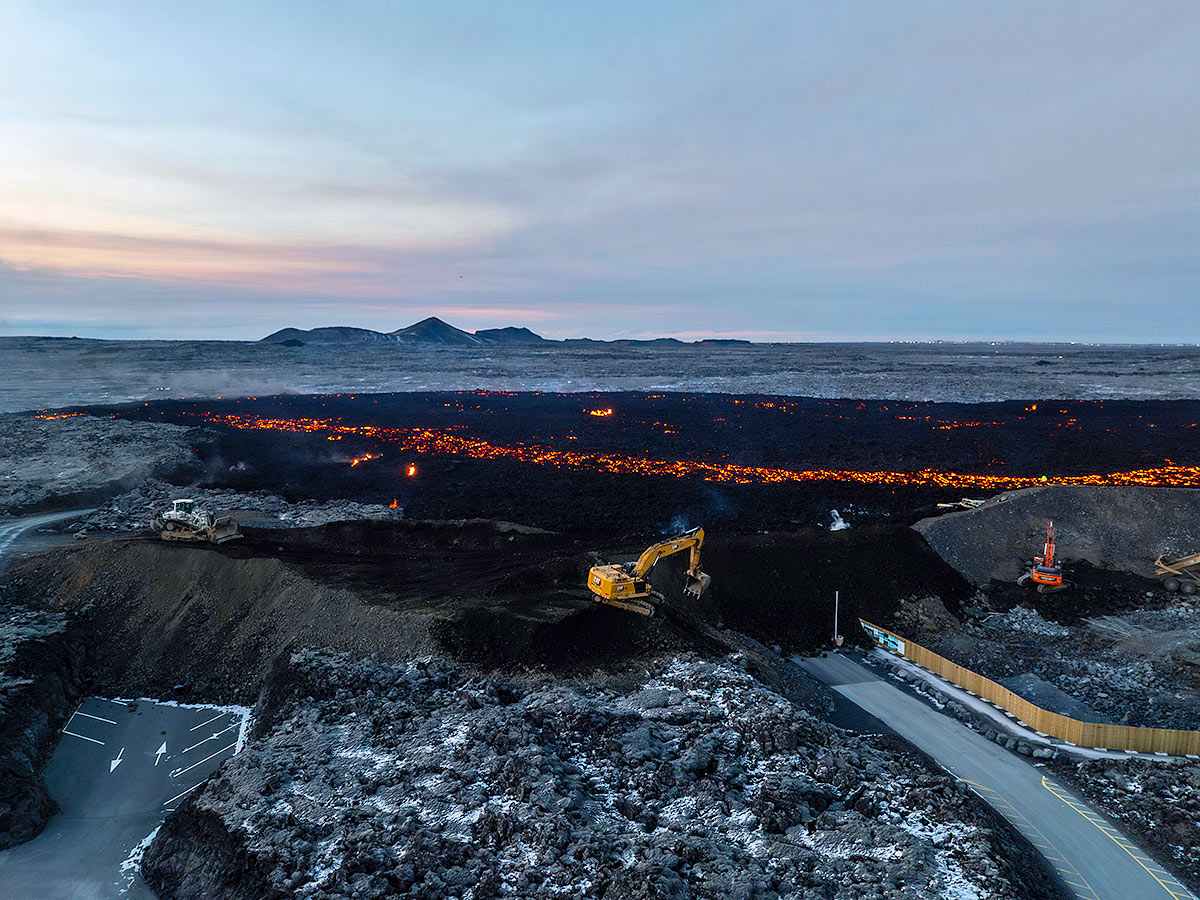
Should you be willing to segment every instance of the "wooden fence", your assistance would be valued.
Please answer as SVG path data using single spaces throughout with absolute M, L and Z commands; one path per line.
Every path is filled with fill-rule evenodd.
M 1013 714 L 1023 724 L 1040 733 L 1083 747 L 1087 747 L 1180 755 L 1200 755 L 1200 731 L 1193 731 L 1127 726 L 1081 721 L 1040 708 L 999 684 L 969 669 L 952 662 L 907 639 L 860 619 L 860 623 L 877 644 L 920 665 L 957 685 Z

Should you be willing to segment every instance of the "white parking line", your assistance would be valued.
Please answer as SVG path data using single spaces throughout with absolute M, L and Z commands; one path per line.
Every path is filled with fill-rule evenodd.
M 110 724 L 118 724 L 113 720 L 93 715 L 80 711 L 76 711 L 72 717 L 77 716 L 81 716 Z
M 171 803 L 199 787 L 199 786 L 205 782 L 202 781 L 183 791 L 166 801 L 164 801 L 162 805 L 166 806 Z
M 200 746 L 208 741 L 213 740 L 228 731 L 238 727 L 238 723 L 234 723 L 187 748 L 179 752 L 182 754 L 190 751 L 190 750 Z
M 84 740 L 104 746 L 104 742 L 99 740 L 69 731 L 64 728 L 63 734 L 83 739 Z
M 196 725 L 189 729 L 189 731 L 193 731 L 218 719 L 227 714 L 228 713 L 222 712 L 203 722 Z
M 235 742 L 213 753 L 196 763 L 184 768 L 171 773 L 172 778 L 177 777 L 191 770 L 226 751 L 233 749 L 237 746 Z

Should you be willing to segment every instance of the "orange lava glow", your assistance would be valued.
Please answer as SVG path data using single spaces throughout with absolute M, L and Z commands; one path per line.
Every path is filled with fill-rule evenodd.
M 45 420 L 53 420 L 86 415 L 82 412 L 52 413 L 44 412 L 35 414 L 34 418 Z
M 380 457 L 380 454 L 367 453 L 364 456 L 355 458 L 350 461 L 350 466 L 355 467 L 363 463 Z
M 759 484 L 837 481 L 890 486 L 923 486 L 989 491 L 1001 491 L 1041 485 L 1130 485 L 1200 487 L 1200 466 L 1173 465 L 1114 473 L 1035 477 L 952 472 L 923 469 L 909 472 L 840 470 L 836 469 L 794 470 L 692 460 L 657 459 L 600 452 L 568 451 L 530 444 L 497 445 L 437 430 L 421 428 L 404 429 L 362 425 L 345 425 L 334 419 L 273 419 L 230 414 L 202 416 L 209 423 L 241 429 L 352 435 L 397 444 L 405 450 L 421 453 L 454 455 L 477 459 L 500 459 L 571 470 L 693 478 L 733 484 Z M 378 457 L 369 454 L 356 462 Z
M 417 468 L 415 464 L 410 464 L 406 470 L 406 475 L 409 477 L 414 477 L 417 473 Z
M 611 408 L 603 408 L 601 409 L 591 409 L 585 410 L 587 414 L 596 417 L 609 417 L 614 414 L 614 410 Z

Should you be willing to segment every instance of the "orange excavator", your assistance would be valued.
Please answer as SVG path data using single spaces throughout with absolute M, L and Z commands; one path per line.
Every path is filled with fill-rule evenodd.
M 1023 587 L 1035 585 L 1040 593 L 1046 594 L 1064 590 L 1070 587 L 1070 583 L 1064 580 L 1062 568 L 1056 561 L 1055 555 L 1056 543 L 1056 531 L 1053 521 L 1048 520 L 1043 557 L 1035 557 L 1029 571 L 1017 578 L 1017 584 Z

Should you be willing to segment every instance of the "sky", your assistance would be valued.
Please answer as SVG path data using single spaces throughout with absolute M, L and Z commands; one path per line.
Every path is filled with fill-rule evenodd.
M 731 336 L 762 340 L 1064 340 L 1118 342 L 1200 342 L 1200 5 L 1190 0 L 1147 2 L 814 2 L 398 2 L 135 2 L 131 0 L 0 0 L 0 333 L 126 338 L 255 339 L 284 326 L 352 325 L 389 331 L 433 314 L 466 329 L 523 324 L 549 337 Z

